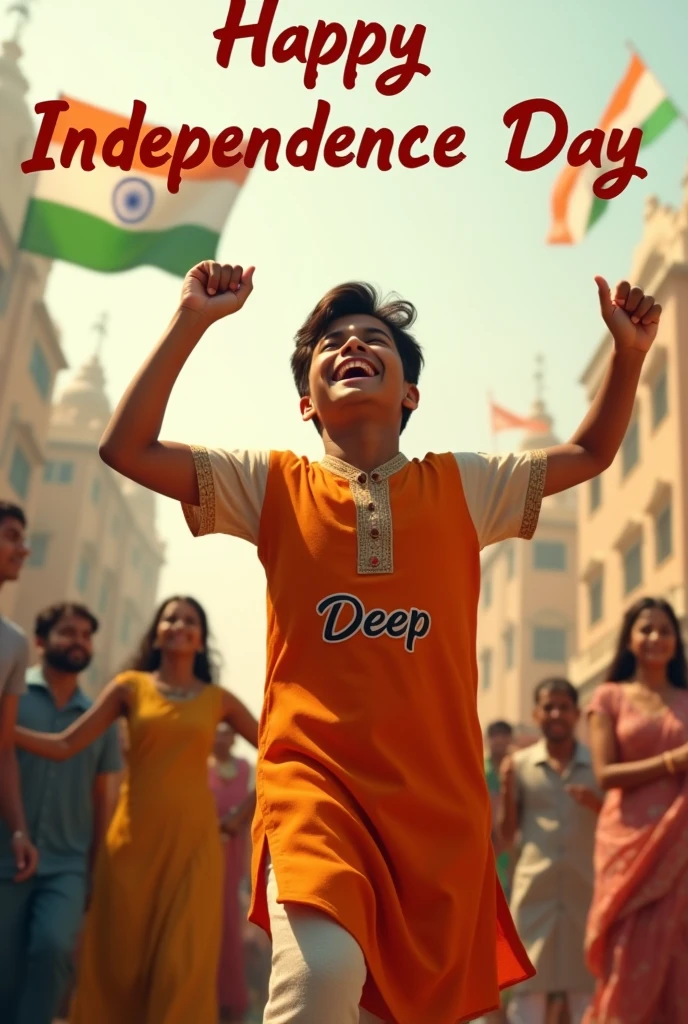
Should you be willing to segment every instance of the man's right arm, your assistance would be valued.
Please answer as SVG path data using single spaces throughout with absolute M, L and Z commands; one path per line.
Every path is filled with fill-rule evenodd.
M 0 696 L 0 812 L 12 833 L 21 832 L 26 834 L 26 823 L 24 815 L 15 747 L 14 734 L 19 697 L 11 693 Z
M 501 765 L 500 778 L 501 786 L 498 817 L 498 826 L 501 837 L 507 847 L 512 845 L 518 831 L 519 822 L 518 789 L 516 775 L 516 770 L 512 756 L 507 756 Z
M 116 409 L 101 441 L 99 452 L 102 460 L 117 472 L 151 490 L 188 505 L 199 505 L 199 495 L 196 468 L 189 444 L 161 441 L 159 436 L 171 392 L 182 369 L 204 333 L 212 323 L 241 309 L 252 290 L 253 270 L 206 261 L 193 268 L 185 278 L 180 304 L 163 337 L 136 375 Z
M 0 814 L 4 819 L 12 835 L 11 843 L 17 870 L 14 881 L 23 882 L 35 872 L 38 860 L 38 854 L 29 837 L 25 817 L 21 791 L 21 782 L 14 741 L 14 736 L 19 698 L 16 693 L 5 693 L 0 698 Z

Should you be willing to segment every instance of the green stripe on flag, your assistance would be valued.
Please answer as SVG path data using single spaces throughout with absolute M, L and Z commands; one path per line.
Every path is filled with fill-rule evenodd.
M 590 229 L 602 215 L 606 210 L 609 200 L 603 200 L 593 195 L 593 201 L 589 218 L 586 231 Z
M 152 265 L 182 277 L 197 263 L 215 257 L 220 234 L 203 227 L 192 225 L 182 225 L 161 231 L 134 231 L 119 227 L 99 218 L 73 208 L 43 200 L 33 199 L 29 204 L 20 244 L 20 249 L 102 272 L 118 272 L 142 265 Z
M 648 117 L 641 127 L 643 133 L 641 149 L 650 144 L 679 117 L 679 112 L 670 99 L 665 98 Z M 593 200 L 586 228 L 586 234 L 600 218 L 606 210 L 609 200 L 603 200 L 593 195 Z
M 673 121 L 679 117 L 679 112 L 670 99 L 665 98 L 646 120 L 641 127 L 643 132 L 642 147 L 647 146 L 657 138 Z

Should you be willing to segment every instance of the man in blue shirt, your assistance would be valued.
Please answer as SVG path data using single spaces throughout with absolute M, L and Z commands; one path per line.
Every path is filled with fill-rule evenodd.
M 70 982 L 72 959 L 84 912 L 95 851 L 109 823 L 116 794 L 117 773 L 121 770 L 120 740 L 115 726 L 76 756 L 58 764 L 22 751 L 18 752 L 22 794 L 29 832 L 39 850 L 39 866 L 35 877 L 19 884 L 14 881 L 16 869 L 4 823 L 0 823 L 0 1020 L 5 1024 L 51 1024 Z M 78 675 L 90 664 L 98 622 L 88 609 L 80 605 L 65 603 L 50 607 L 36 617 L 35 638 L 40 654 L 40 663 L 26 674 L 27 692 L 19 701 L 18 725 L 38 731 L 58 733 L 67 728 L 92 705 L 78 685 Z

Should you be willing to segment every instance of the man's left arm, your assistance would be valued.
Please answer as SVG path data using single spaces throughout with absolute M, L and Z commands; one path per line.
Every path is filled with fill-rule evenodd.
M 627 431 L 644 360 L 657 334 L 662 308 L 639 288 L 624 281 L 617 284 L 613 298 L 608 284 L 602 277 L 597 278 L 601 315 L 611 334 L 614 348 L 603 382 L 583 421 L 568 444 L 557 445 L 547 449 L 547 466 L 544 496 L 570 489 L 600 474 L 612 464 Z

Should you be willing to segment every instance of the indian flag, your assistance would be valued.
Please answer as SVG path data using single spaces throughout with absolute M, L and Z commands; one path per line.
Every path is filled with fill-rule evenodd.
M 63 96 L 70 108 L 60 114 L 47 154 L 55 161 L 54 169 L 38 173 L 36 187 L 27 209 L 20 249 L 102 272 L 117 272 L 148 264 L 182 277 L 197 262 L 215 257 L 220 234 L 249 171 L 242 161 L 230 168 L 218 168 L 209 157 L 200 166 L 185 171 L 178 192 L 172 195 L 167 189 L 168 164 L 154 170 L 143 165 L 137 152 L 129 172 L 108 166 L 102 159 L 102 142 L 111 131 L 128 125 L 126 118 Z M 60 166 L 61 147 L 71 126 L 80 131 L 87 127 L 95 130 L 98 142 L 93 161 L 96 169 L 88 171 L 81 169 L 79 148 L 70 168 Z M 143 124 L 139 138 L 157 126 Z M 165 150 L 171 153 L 177 141 L 174 135 Z
M 620 128 L 626 138 L 631 129 L 637 127 L 643 129 L 642 147 L 649 145 L 674 121 L 680 116 L 678 110 L 639 56 L 634 53 L 624 76 L 617 88 L 598 126 L 608 135 L 613 128 Z M 596 178 L 616 165 L 603 159 L 602 168 L 586 164 L 580 167 L 566 166 L 555 183 L 552 198 L 552 224 L 547 241 L 552 244 L 572 244 L 580 241 L 606 210 L 608 201 L 597 198 L 593 192 L 593 184 Z

